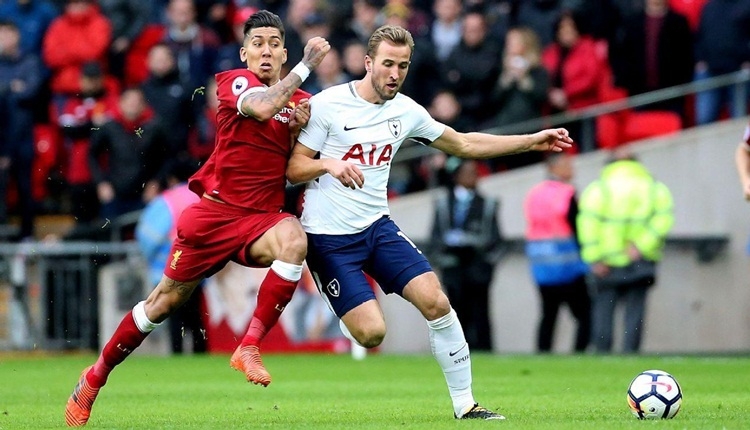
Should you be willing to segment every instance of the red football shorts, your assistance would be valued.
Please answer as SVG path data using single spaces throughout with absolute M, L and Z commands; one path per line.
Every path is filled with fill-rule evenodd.
M 171 279 L 182 282 L 198 280 L 211 276 L 223 268 L 230 260 L 249 267 L 262 267 L 256 262 L 248 260 L 247 249 L 261 236 L 283 219 L 295 216 L 288 213 L 259 213 L 202 198 L 199 202 L 186 208 L 181 215 L 177 224 L 177 237 L 173 244 L 163 273 Z

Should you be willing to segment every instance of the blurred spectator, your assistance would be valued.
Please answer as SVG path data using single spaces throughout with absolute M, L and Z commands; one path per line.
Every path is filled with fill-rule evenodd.
M 709 0 L 703 8 L 696 40 L 695 59 L 695 80 L 698 81 L 745 69 L 750 69 L 750 2 L 733 0 Z M 695 103 L 696 124 L 701 125 L 716 121 L 722 113 L 722 109 L 727 109 L 730 117 L 738 117 L 741 113 L 733 103 L 735 97 L 744 96 L 743 102 L 747 104 L 748 85 L 744 84 L 741 89 L 735 86 L 718 88 L 697 93 Z
M 605 75 L 610 70 L 607 61 L 606 50 L 591 37 L 581 34 L 579 30 L 578 17 L 571 13 L 563 13 L 555 26 L 556 40 L 543 49 L 542 62 L 550 76 L 550 90 L 548 94 L 548 101 L 554 113 L 568 110 L 582 108 L 595 104 L 599 101 L 600 86 Z M 571 137 L 575 140 L 581 139 L 581 127 L 580 123 L 565 124 L 569 129 Z
M 427 107 L 427 110 L 434 119 L 451 127 L 460 132 L 467 132 L 471 130 L 471 125 L 461 114 L 462 107 L 454 93 L 448 90 L 440 90 L 435 96 Z
M 115 79 L 107 77 L 97 62 L 91 62 L 84 65 L 79 80 L 80 93 L 60 99 L 52 106 L 52 118 L 62 136 L 65 153 L 62 167 L 64 180 L 62 192 L 69 198 L 70 207 L 68 211 L 80 222 L 89 222 L 98 216 L 99 208 L 88 160 L 91 134 L 96 129 L 102 126 L 113 115 L 116 108 L 119 88 Z
M 216 72 L 215 67 L 220 40 L 214 31 L 197 23 L 193 0 L 171 0 L 167 9 L 168 25 L 162 41 L 168 45 L 174 52 L 177 60 L 177 66 L 182 82 L 189 88 L 197 88 L 201 86 Z
M 434 265 L 440 269 L 442 282 L 464 330 L 469 347 L 473 350 L 492 351 L 492 336 L 489 318 L 489 288 L 492 282 L 495 264 L 499 261 L 502 240 L 497 215 L 499 204 L 495 199 L 484 197 L 476 190 L 478 179 L 478 160 L 462 160 L 453 174 L 454 185 L 436 200 L 430 247 L 434 252 Z
M 409 96 L 420 104 L 424 106 L 430 103 L 440 85 L 440 77 L 436 66 L 437 61 L 434 55 L 435 48 L 429 38 L 425 36 L 413 35 L 415 43 L 409 67 L 409 71 L 402 85 L 401 92 Z M 410 10 L 404 5 L 396 1 L 391 1 L 382 11 L 384 23 L 407 28 Z
M 305 43 L 314 37 L 322 37 L 329 41 L 329 42 L 333 48 L 338 49 L 344 45 L 344 39 L 340 39 L 341 35 L 335 34 L 332 24 L 327 15 L 320 11 L 316 11 L 306 16 L 303 20 L 302 24 L 298 30 L 300 40 Z
M 229 70 L 247 67 L 245 63 L 241 61 L 239 54 L 240 49 L 244 40 L 244 25 L 247 20 L 257 9 L 250 7 L 245 7 L 237 9 L 233 16 L 232 23 L 232 31 L 233 39 L 226 43 L 222 44 L 218 51 L 217 64 L 214 70 Z M 296 62 L 291 63 L 296 65 Z
M 622 26 L 615 44 L 612 48 L 611 62 L 615 76 L 615 84 L 627 90 L 630 96 L 690 82 L 693 74 L 693 36 L 685 17 L 670 10 L 667 0 L 646 0 L 644 10 L 627 18 Z M 669 110 L 684 116 L 686 103 L 683 97 L 645 106 L 644 110 Z
M 97 62 L 106 70 L 106 56 L 111 40 L 111 25 L 108 19 L 100 13 L 97 5 L 91 0 L 68 0 L 63 14 L 53 20 L 43 40 L 43 61 L 52 70 L 51 85 L 53 95 L 74 95 L 81 92 L 80 81 L 81 69 L 84 63 Z
M 285 46 L 287 50 L 287 63 L 281 67 L 288 69 L 282 71 L 282 77 L 287 73 L 289 68 L 301 61 L 304 48 L 307 41 L 302 39 L 301 32 L 302 34 L 305 19 L 313 14 L 320 13 L 322 9 L 325 9 L 325 0 L 289 0 L 286 4 L 286 13 L 281 15 L 285 25 Z M 341 22 L 337 26 L 336 30 L 343 28 L 348 21 L 348 17 L 344 19 L 342 16 Z
M 164 166 L 166 158 L 169 154 L 164 144 L 166 132 L 161 126 L 153 111 L 148 105 L 141 90 L 137 88 L 128 88 L 120 95 L 118 107 L 112 118 L 92 133 L 89 155 L 89 164 L 96 186 L 98 199 L 101 205 L 100 218 L 111 220 L 122 214 L 143 208 L 144 202 L 153 198 L 159 191 L 158 178 L 159 170 Z
M 187 180 L 198 168 L 197 163 L 183 160 L 173 164 L 166 176 L 168 187 L 148 204 L 141 213 L 135 231 L 135 236 L 140 250 L 149 267 L 149 283 L 156 285 L 161 279 L 164 268 L 167 261 L 172 243 L 177 236 L 176 223 L 183 210 L 192 204 L 199 201 L 199 197 L 187 188 Z M 172 354 L 180 354 L 184 351 L 183 339 L 185 330 L 189 332 L 192 342 L 192 352 L 197 353 L 206 352 L 205 328 L 201 318 L 201 302 L 202 290 L 199 286 L 183 306 L 168 318 Z
M 603 168 L 599 177 L 585 188 L 581 196 L 577 221 L 577 230 L 583 260 L 590 265 L 591 274 L 589 281 L 592 293 L 592 343 L 598 353 L 608 353 L 612 351 L 613 341 L 613 320 L 618 301 L 625 304 L 623 353 L 639 353 L 644 327 L 646 296 L 649 289 L 656 281 L 656 264 L 661 260 L 664 241 L 673 224 L 673 202 L 670 190 L 662 183 L 656 180 L 627 147 L 620 147 L 613 154 L 608 164 Z
M 232 18 L 231 14 L 234 10 L 234 7 L 229 5 L 230 1 L 226 0 L 195 0 L 196 16 L 199 24 L 208 28 L 218 35 L 222 42 L 228 41 L 232 39 Z
M 163 128 L 170 131 L 166 136 L 166 150 L 173 156 L 187 152 L 188 133 L 195 121 L 195 117 L 202 109 L 198 106 L 203 101 L 202 97 L 195 99 L 194 94 L 194 89 L 186 87 L 180 79 L 173 52 L 166 44 L 160 43 L 151 48 L 147 61 L 149 76 L 141 87 L 147 102 L 159 118 Z
M 555 28 L 563 9 L 560 0 L 528 0 L 518 2 L 518 9 L 516 17 L 516 24 L 533 29 L 540 39 L 541 46 L 546 46 L 552 43 L 556 40 Z
M 8 20 L 14 22 L 20 31 L 20 48 L 22 53 L 31 53 L 40 57 L 42 50 L 42 44 L 43 38 L 47 30 L 54 18 L 58 16 L 58 12 L 54 6 L 47 0 L 7 0 L 0 3 L 0 16 L 4 20 Z
M 508 31 L 505 40 L 505 47 L 502 59 L 502 69 L 492 94 L 491 104 L 495 110 L 495 116 L 487 123 L 487 127 L 500 126 L 506 126 L 541 117 L 543 113 L 549 87 L 549 79 L 547 71 L 541 64 L 541 50 L 537 35 L 529 27 L 517 27 Z M 543 154 L 529 152 L 502 157 L 492 161 L 496 166 L 515 167 L 529 164 L 543 160 Z M 529 132 L 534 131 L 530 129 L 522 132 Z
M 18 239 L 33 237 L 34 227 L 35 205 L 32 192 L 32 165 L 34 154 L 34 108 L 40 88 L 43 82 L 43 67 L 39 58 L 36 54 L 21 49 L 19 28 L 10 20 L 0 21 L 0 224 L 8 223 L 8 213 L 9 183 L 15 184 L 17 208 L 20 218 L 20 228 Z
M 433 7 L 433 11 L 435 18 L 431 26 L 430 35 L 432 44 L 435 48 L 435 56 L 439 62 L 444 62 L 456 46 L 461 42 L 462 34 L 462 21 L 461 17 L 462 9 L 462 5 L 461 0 L 435 0 Z
M 211 77 L 206 85 L 205 91 L 205 102 L 202 106 L 202 111 L 198 113 L 196 120 L 195 126 L 189 136 L 188 145 L 188 150 L 190 157 L 203 163 L 208 160 L 215 146 L 215 142 L 217 126 L 217 116 L 218 106 L 217 85 L 214 77 Z
M 427 36 L 429 33 L 431 20 L 428 14 L 411 0 L 387 0 L 383 10 L 384 15 L 388 15 L 388 9 L 400 9 L 405 21 L 403 27 L 410 31 L 410 32 L 414 38 Z
M 538 327 L 537 348 L 538 352 L 551 352 L 558 313 L 561 305 L 566 304 L 577 323 L 577 332 L 574 347 L 575 352 L 584 352 L 589 344 L 591 326 L 590 303 L 585 276 L 588 269 L 581 259 L 576 230 L 576 221 L 578 210 L 575 187 L 570 183 L 574 176 L 573 155 L 562 153 L 554 153 L 546 158 L 547 178 L 529 191 L 524 201 L 526 252 L 530 264 L 532 275 L 540 293 L 542 313 Z
M 384 5 L 384 0 L 353 0 L 352 16 L 348 23 L 347 29 L 353 33 L 354 37 L 366 44 L 370 36 L 382 23 L 379 19 L 380 17 L 380 11 Z
M 126 54 L 135 39 L 141 34 L 151 17 L 151 0 L 98 0 L 99 7 L 104 15 L 109 19 L 112 28 L 111 43 L 109 47 L 108 63 L 109 67 L 109 73 L 121 80 L 124 78 L 124 71 Z
M 354 80 L 358 80 L 364 77 L 366 72 L 364 64 L 364 58 L 366 55 L 367 49 L 366 45 L 358 40 L 353 39 L 346 44 L 343 50 L 342 57 L 344 71 Z
M 328 53 L 314 70 L 311 75 L 303 84 L 301 88 L 311 94 L 315 94 L 323 90 L 332 86 L 348 82 L 351 78 L 344 72 L 340 54 L 337 49 L 332 47 Z
M 137 85 L 143 82 L 148 76 L 147 62 L 148 53 L 152 46 L 160 42 L 170 47 L 174 53 L 180 79 L 185 86 L 193 90 L 204 85 L 208 78 L 214 74 L 220 45 L 219 36 L 210 28 L 200 25 L 196 20 L 196 14 L 193 0 L 170 0 L 167 10 L 167 20 L 165 24 L 154 24 L 147 26 L 128 53 L 126 61 L 126 75 L 125 82 L 129 85 Z
M 474 129 L 492 116 L 492 109 L 489 109 L 492 91 L 499 74 L 501 47 L 493 40 L 487 37 L 487 26 L 484 16 L 478 11 L 473 11 L 466 14 L 463 19 L 463 28 L 461 41 L 453 50 L 443 64 L 441 72 L 442 85 L 453 92 L 461 105 L 461 117 Z

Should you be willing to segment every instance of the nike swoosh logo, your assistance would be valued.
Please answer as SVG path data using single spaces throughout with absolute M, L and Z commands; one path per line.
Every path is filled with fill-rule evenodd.
M 449 352 L 449 356 L 452 357 L 459 353 L 459 352 L 467 346 L 466 342 L 460 349 L 453 352 Z
M 379 122 L 371 124 L 366 124 L 355 126 L 350 127 L 346 125 L 343 127 L 344 131 L 348 131 L 361 128 L 373 127 L 375 126 L 383 123 L 388 121 L 390 120 L 384 120 Z

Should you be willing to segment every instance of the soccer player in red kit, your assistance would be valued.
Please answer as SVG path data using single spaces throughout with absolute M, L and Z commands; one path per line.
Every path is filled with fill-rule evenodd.
M 278 15 L 261 10 L 248 18 L 244 26 L 245 40 L 239 53 L 248 68 L 221 72 L 216 77 L 219 102 L 217 139 L 214 151 L 206 163 L 189 181 L 189 188 L 202 198 L 184 211 L 177 224 L 178 236 L 173 245 L 161 280 L 145 301 L 140 302 L 127 314 L 103 349 L 95 364 L 85 369 L 66 405 L 65 418 L 68 426 L 81 426 L 87 424 L 95 398 L 112 370 L 135 350 L 149 333 L 187 300 L 197 285 L 206 277 L 213 275 L 231 261 L 252 267 L 271 267 L 259 290 L 256 308 L 246 334 L 231 358 L 230 366 L 245 373 L 247 381 L 266 386 L 272 381 L 261 361 L 258 346 L 290 300 L 300 278 L 307 247 L 305 232 L 294 215 L 283 212 L 286 164 L 299 131 L 310 117 L 308 94 L 298 88 L 331 48 L 328 42 L 320 37 L 311 38 L 304 49 L 303 59 L 280 81 L 281 68 L 287 57 L 284 41 L 284 26 Z

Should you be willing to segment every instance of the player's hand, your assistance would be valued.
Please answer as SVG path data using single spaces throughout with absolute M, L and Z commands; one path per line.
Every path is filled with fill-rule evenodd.
M 318 66 L 328 52 L 330 51 L 331 47 L 328 41 L 321 37 L 316 36 L 310 39 L 305 46 L 302 61 L 303 64 L 311 70 Z
M 300 100 L 300 101 L 294 109 L 290 117 L 289 128 L 292 133 L 298 133 L 308 122 L 310 118 L 310 108 L 309 99 L 305 98 Z
M 601 278 L 606 276 L 609 274 L 610 270 L 609 266 L 606 265 L 600 262 L 598 262 L 591 265 L 591 271 L 596 277 Z
M 574 141 L 570 138 L 568 130 L 561 128 L 555 129 L 548 129 L 540 131 L 532 135 L 533 141 L 531 148 L 532 150 L 545 151 L 562 152 L 563 150 L 571 148 Z
M 343 186 L 351 189 L 362 188 L 365 180 L 364 176 L 360 169 L 354 164 L 340 160 L 332 159 L 328 159 L 327 162 L 326 171 L 332 176 L 339 180 Z

